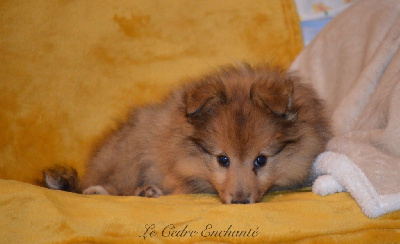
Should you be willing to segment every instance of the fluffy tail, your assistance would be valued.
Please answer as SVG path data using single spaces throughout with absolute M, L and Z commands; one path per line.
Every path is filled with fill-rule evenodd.
M 77 172 L 74 168 L 70 167 L 66 167 L 58 165 L 54 166 L 54 167 L 47 169 L 43 171 L 43 185 L 51 189 L 66 191 L 71 192 L 80 193 L 81 191 L 79 185 L 79 180 Z

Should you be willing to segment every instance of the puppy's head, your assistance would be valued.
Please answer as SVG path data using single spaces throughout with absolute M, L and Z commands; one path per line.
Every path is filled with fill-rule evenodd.
M 267 67 L 255 68 L 246 65 L 239 67 L 229 67 L 213 75 L 207 76 L 187 89 L 185 99 L 187 120 L 194 128 L 194 132 L 189 139 L 205 159 L 208 180 L 217 191 L 223 203 L 252 203 L 261 201 L 264 194 L 272 187 L 290 187 L 302 184 L 307 180 L 313 160 L 323 149 L 329 134 L 322 110 L 322 106 L 312 89 L 299 83 L 296 78 L 279 69 L 271 69 Z

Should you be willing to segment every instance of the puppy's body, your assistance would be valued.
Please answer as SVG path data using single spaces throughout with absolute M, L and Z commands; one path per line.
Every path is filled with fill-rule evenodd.
M 273 187 L 287 188 L 304 184 L 308 178 L 312 163 L 317 155 L 322 152 L 329 137 L 329 130 L 324 114 L 324 109 L 313 90 L 282 70 L 265 67 L 253 68 L 245 64 L 238 67 L 227 67 L 219 71 L 189 83 L 169 96 L 163 103 L 135 110 L 124 125 L 107 139 L 98 149 L 88 164 L 87 172 L 75 190 L 87 194 L 135 195 L 154 197 L 166 194 L 191 193 L 218 193 L 223 203 L 251 203 L 261 201 L 263 194 Z M 64 179 L 58 171 L 47 171 L 45 175 L 46 184 L 51 188 L 57 188 L 57 179 Z

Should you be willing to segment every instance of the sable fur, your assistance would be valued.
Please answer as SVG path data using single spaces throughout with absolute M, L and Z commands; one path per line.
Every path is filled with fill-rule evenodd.
M 323 106 L 312 88 L 300 82 L 297 77 L 281 69 L 264 66 L 252 67 L 246 64 L 221 68 L 216 72 L 191 81 L 167 97 L 163 103 L 135 109 L 125 124 L 113 134 L 96 150 L 87 167 L 87 172 L 79 184 L 76 175 L 58 169 L 59 174 L 54 174 L 55 170 L 44 172 L 44 181 L 50 189 L 58 180 L 75 184 L 64 188 L 76 192 L 88 194 L 134 195 L 152 197 L 168 194 L 191 193 L 218 193 L 223 203 L 252 203 L 261 201 L 263 195 L 273 187 L 290 188 L 306 184 L 312 163 L 317 155 L 323 151 L 330 134 Z M 267 156 L 267 164 L 262 167 L 256 167 L 254 162 L 259 155 Z M 230 164 L 227 168 L 218 163 L 218 156 L 228 156 Z

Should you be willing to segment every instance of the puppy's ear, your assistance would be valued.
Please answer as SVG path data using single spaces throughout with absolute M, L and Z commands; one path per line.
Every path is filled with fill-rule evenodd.
M 204 81 L 196 84 L 188 88 L 185 95 L 186 115 L 188 118 L 192 117 L 213 111 L 217 105 L 222 103 L 227 100 L 224 92 L 223 85 L 221 82 Z
M 282 117 L 289 121 L 295 121 L 297 118 L 297 112 L 294 108 L 293 103 L 294 86 L 292 78 L 286 77 L 283 79 L 265 80 L 261 79 L 252 85 L 250 93 L 251 100 L 259 106 L 267 109 L 277 116 Z

